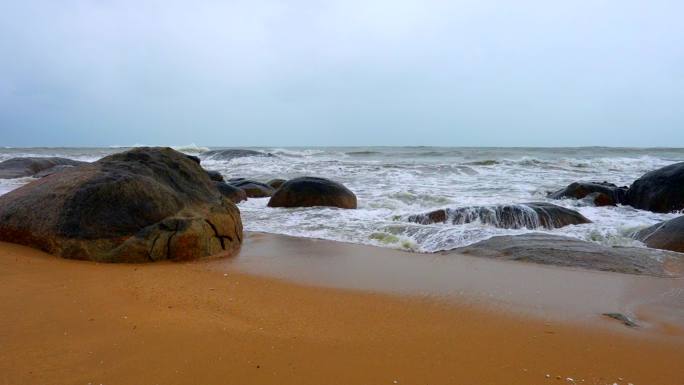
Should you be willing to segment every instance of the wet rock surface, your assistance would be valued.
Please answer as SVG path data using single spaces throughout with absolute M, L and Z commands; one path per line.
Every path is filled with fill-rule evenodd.
M 684 253 L 684 215 L 676 218 L 653 225 L 634 234 L 634 238 L 653 248 L 674 251 Z
M 302 207 L 323 206 L 353 209 L 357 208 L 357 200 L 355 194 L 340 183 L 325 178 L 311 177 L 302 177 L 289 180 L 282 184 L 268 202 L 268 207 Z
M 272 196 L 275 191 L 272 187 L 266 184 L 256 181 L 240 178 L 237 178 L 228 180 L 228 184 L 241 189 L 246 193 L 247 197 L 252 198 L 257 198 L 268 197 Z
M 47 175 L 47 170 L 51 169 L 57 166 L 77 166 L 86 164 L 88 163 L 65 158 L 55 157 L 21 157 L 19 158 L 13 158 L 0 162 L 0 179 L 9 179 L 34 176 L 39 173 L 44 172 L 40 177 Z M 59 170 L 56 168 L 53 173 Z
M 592 196 L 592 200 L 597 206 L 614 205 L 624 203 L 628 187 L 619 187 L 614 184 L 606 182 L 575 182 L 564 188 L 550 194 L 548 198 L 555 199 L 570 198 L 579 199 L 583 199 L 588 196 Z
M 633 207 L 654 212 L 664 213 L 676 211 L 684 209 L 684 162 L 679 162 L 647 173 L 633 183 L 627 192 L 626 197 L 626 202 Z
M 450 209 L 452 208 L 436 210 L 428 213 L 409 216 L 407 221 L 421 224 L 446 223 L 457 225 L 469 223 L 475 221 L 501 228 L 517 229 L 526 228 L 530 229 L 543 228 L 550 229 L 579 224 L 590 223 L 591 221 L 576 211 L 548 203 L 542 202 L 491 206 L 476 206 Z
M 666 277 L 678 276 L 684 259 L 684 254 L 647 248 L 633 247 L 610 247 L 569 237 L 539 233 L 529 233 L 529 234 L 498 236 L 464 247 L 453 249 L 447 253 L 460 253 L 474 256 L 528 262 L 551 265 L 633 274 L 639 274 Z M 678 267 L 673 269 L 670 265 Z

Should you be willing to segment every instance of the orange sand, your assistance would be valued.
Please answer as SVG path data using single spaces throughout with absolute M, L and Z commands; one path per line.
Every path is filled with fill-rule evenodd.
M 183 264 L 113 265 L 63 260 L 20 246 L 0 242 L 0 384 L 309 384 L 569 384 L 600 384 L 684 385 L 684 341 L 679 337 L 658 336 L 625 328 L 621 331 L 537 320 L 483 309 L 475 305 L 457 305 L 421 299 L 306 286 L 230 271 L 226 274 L 216 269 L 217 260 Z

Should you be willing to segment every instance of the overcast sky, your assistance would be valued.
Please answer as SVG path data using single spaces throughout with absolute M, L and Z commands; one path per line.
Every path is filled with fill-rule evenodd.
M 608 145 L 615 146 L 684 146 L 684 1 L 647 0 L 466 0 L 444 1 L 415 0 L 241 1 L 154 1 L 0 0 L 0 146 L 62 146 L 150 144 L 223 146 L 372 145 L 539 146 Z

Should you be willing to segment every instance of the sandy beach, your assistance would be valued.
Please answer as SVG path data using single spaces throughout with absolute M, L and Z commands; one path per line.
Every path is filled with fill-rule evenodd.
M 481 301 L 451 301 L 439 296 L 388 294 L 375 290 L 333 288 L 248 272 L 240 259 L 253 260 L 256 254 L 266 254 L 268 243 L 279 245 L 277 238 L 260 234 L 261 243 L 247 240 L 240 255 L 229 260 L 219 258 L 189 263 L 123 264 L 102 264 L 60 259 L 30 248 L 7 243 L 0 244 L 0 384 L 332 384 L 627 384 L 670 385 L 684 383 L 684 342 L 680 328 L 627 328 L 614 321 L 597 317 L 588 322 L 564 322 L 550 318 L 483 306 Z M 297 249 L 282 248 L 284 260 L 297 253 Z

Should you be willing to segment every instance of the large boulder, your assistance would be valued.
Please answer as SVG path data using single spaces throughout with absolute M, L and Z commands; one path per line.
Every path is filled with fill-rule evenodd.
M 641 241 L 649 247 L 660 249 L 669 250 L 684 253 L 684 215 L 676 218 L 656 224 L 640 231 L 635 234 L 634 238 Z
M 247 197 L 254 198 L 268 197 L 272 196 L 275 191 L 276 190 L 266 184 L 259 182 L 242 178 L 234 178 L 236 179 L 231 179 L 227 182 L 232 186 L 237 187 L 245 191 Z
M 550 194 L 548 198 L 555 199 L 569 198 L 580 199 L 590 198 L 594 204 L 598 206 L 613 205 L 624 203 L 627 190 L 627 187 L 619 187 L 614 184 L 606 182 L 574 182 L 566 187 Z
M 453 249 L 448 253 L 458 253 L 481 257 L 530 262 L 536 263 L 633 274 L 641 274 L 665 277 L 679 276 L 684 259 L 684 254 L 637 247 L 610 247 L 569 237 L 538 233 L 498 236 L 464 247 Z
M 206 159 L 219 160 L 230 160 L 238 158 L 249 157 L 273 157 L 273 154 L 254 150 L 244 149 L 225 149 L 221 150 L 213 150 L 202 153 L 202 157 Z
M 247 195 L 245 191 L 240 188 L 234 186 L 224 182 L 214 181 L 214 183 L 220 193 L 225 197 L 229 199 L 234 203 L 238 203 L 247 200 Z
M 239 248 L 242 238 L 242 226 L 239 211 L 235 205 L 220 194 L 203 169 L 193 160 L 170 148 L 137 148 L 124 152 L 108 156 L 96 162 L 72 168 L 34 181 L 0 197 L 0 240 L 32 246 L 62 257 L 107 262 L 140 262 L 162 260 L 188 260 L 219 253 L 233 253 Z
M 21 157 L 19 158 L 13 158 L 0 162 L 0 179 L 8 179 L 33 176 L 45 170 L 51 169 L 56 166 L 78 166 L 88 163 L 70 159 L 57 157 Z
M 590 223 L 591 221 L 578 212 L 559 206 L 543 202 L 533 202 L 531 203 L 486 206 L 477 206 L 457 208 L 449 208 L 437 210 L 427 213 L 409 216 L 407 221 L 422 224 L 445 223 L 458 225 L 476 221 L 496 227 L 514 229 L 529 228 L 527 229 L 546 228 L 550 229 L 579 224 Z
M 626 198 L 626 202 L 633 207 L 650 211 L 664 213 L 676 211 L 684 209 L 684 161 L 647 173 L 633 183 L 627 192 Z
M 268 202 L 268 207 L 301 207 L 324 206 L 336 207 L 348 209 L 355 209 L 357 206 L 357 199 L 354 193 L 341 184 L 324 178 L 310 177 L 300 177 L 288 181 L 282 184 Z

